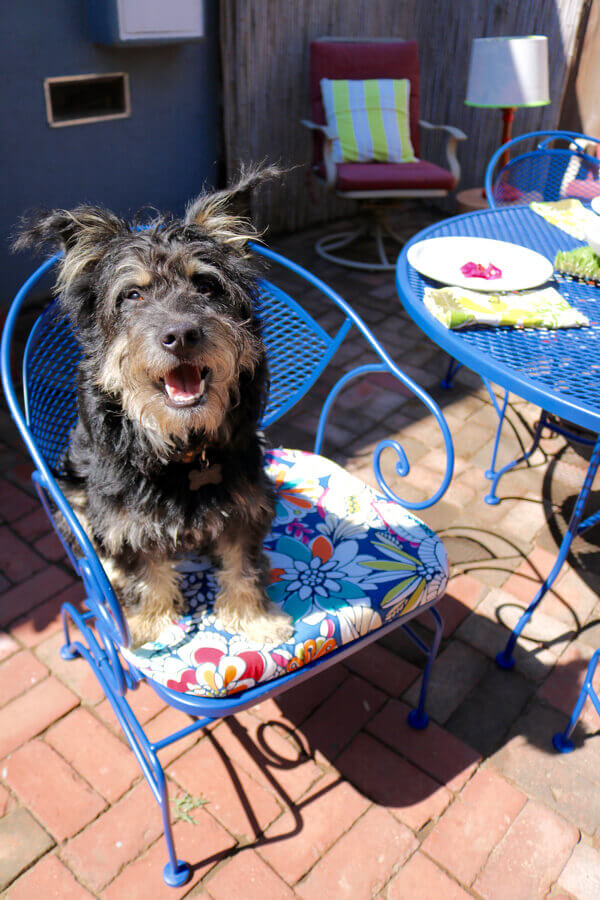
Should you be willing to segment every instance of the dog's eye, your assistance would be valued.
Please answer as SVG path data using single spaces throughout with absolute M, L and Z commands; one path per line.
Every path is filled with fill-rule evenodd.
M 193 275 L 192 278 L 192 282 L 195 288 L 199 293 L 204 294 L 210 294 L 212 286 L 209 281 L 205 276 L 199 275 Z
M 125 293 L 125 298 L 131 300 L 139 300 L 143 299 L 142 294 L 136 289 L 132 289 Z

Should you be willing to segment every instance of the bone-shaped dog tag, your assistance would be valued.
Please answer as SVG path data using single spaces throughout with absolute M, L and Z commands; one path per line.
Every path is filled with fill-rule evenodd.
M 193 469 L 188 474 L 190 490 L 195 491 L 208 484 L 219 484 L 222 480 L 222 472 L 220 464 L 216 464 L 206 469 L 198 470 Z

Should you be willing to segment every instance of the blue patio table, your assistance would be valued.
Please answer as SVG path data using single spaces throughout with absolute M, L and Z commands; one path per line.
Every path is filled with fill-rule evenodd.
M 570 250 L 584 243 L 547 222 L 527 206 L 513 206 L 471 213 L 444 220 L 419 232 L 404 247 L 397 261 L 396 282 L 399 296 L 407 312 L 429 337 L 456 360 L 478 373 L 484 381 L 500 418 L 504 416 L 509 390 L 543 409 L 531 449 L 521 457 L 499 470 L 495 470 L 497 439 L 490 470 L 486 474 L 494 483 L 488 499 L 495 503 L 494 489 L 501 475 L 531 454 L 537 445 L 547 414 L 552 414 L 591 432 L 591 437 L 577 436 L 578 440 L 593 447 L 587 472 L 554 566 L 512 632 L 505 648 L 496 658 L 501 668 L 513 668 L 513 652 L 516 641 L 536 608 L 556 578 L 567 556 L 574 536 L 600 522 L 600 510 L 583 518 L 584 509 L 600 459 L 600 287 L 555 277 L 553 284 L 571 305 L 581 310 L 590 320 L 590 327 L 549 330 L 528 328 L 522 329 L 494 326 L 469 328 L 459 331 L 446 330 L 429 312 L 423 303 L 424 288 L 438 284 L 424 277 L 409 264 L 407 254 L 411 246 L 420 240 L 450 236 L 467 236 L 508 241 L 536 251 L 553 261 L 558 250 Z M 500 404 L 493 393 L 491 382 L 505 389 L 504 403 Z M 554 423 L 553 429 L 564 434 L 571 434 Z

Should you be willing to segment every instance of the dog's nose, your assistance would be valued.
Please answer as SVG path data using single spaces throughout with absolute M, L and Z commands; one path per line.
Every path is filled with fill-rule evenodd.
M 164 349 L 174 354 L 181 355 L 192 350 L 199 344 L 202 337 L 202 332 L 200 328 L 186 325 L 183 325 L 170 328 L 161 335 L 160 342 Z

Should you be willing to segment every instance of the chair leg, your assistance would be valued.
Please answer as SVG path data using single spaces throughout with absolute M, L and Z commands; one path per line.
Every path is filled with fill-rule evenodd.
M 157 786 L 159 793 L 157 797 L 160 806 L 168 855 L 169 859 L 163 869 L 163 878 L 168 887 L 177 887 L 184 885 L 191 878 L 191 866 L 186 862 L 178 859 L 175 852 L 172 830 L 167 784 L 162 767 L 157 759 L 157 771 L 155 771 Z
M 556 733 L 553 737 L 553 744 L 556 750 L 561 753 L 571 752 L 574 748 L 573 742 L 570 738 L 573 731 L 580 717 L 585 702 L 589 695 L 598 713 L 600 714 L 600 701 L 593 688 L 592 683 L 593 679 L 600 657 L 600 650 L 596 650 L 589 663 L 583 685 L 577 700 L 568 724 L 564 732 L 560 733 Z
M 65 644 L 61 649 L 62 658 L 69 661 L 81 656 L 91 667 L 106 695 L 157 802 L 160 807 L 167 847 L 168 861 L 163 870 L 164 882 L 171 887 L 180 887 L 191 878 L 191 868 L 188 863 L 177 858 L 174 846 L 166 778 L 157 754 L 157 748 L 180 738 L 184 734 L 178 732 L 156 745 L 151 743 L 125 697 L 125 693 L 131 680 L 117 677 L 117 673 L 113 672 L 108 656 L 103 650 L 89 626 L 86 616 L 82 616 L 71 604 L 64 604 L 62 610 Z M 77 626 L 88 646 L 81 641 L 71 641 L 69 634 L 69 619 Z M 203 727 L 206 720 L 197 720 L 192 729 Z M 103 630 L 103 623 L 98 620 L 95 624 L 100 634 Z M 184 732 L 190 732 L 190 726 Z
M 423 730 L 429 724 L 429 718 L 425 710 L 425 706 L 429 681 L 434 662 L 436 658 L 443 632 L 443 621 L 438 611 L 434 607 L 428 611 L 434 619 L 435 629 L 433 640 L 429 647 L 417 636 L 409 626 L 404 626 L 404 630 L 426 655 L 427 659 L 422 678 L 418 704 L 408 715 L 407 720 L 409 725 L 416 730 Z
M 513 651 L 518 638 L 537 607 L 554 582 L 564 562 L 568 555 L 573 538 L 580 530 L 579 526 L 582 518 L 585 506 L 600 460 L 600 435 L 596 441 L 585 479 L 570 520 L 568 528 L 564 536 L 554 565 L 533 599 L 513 630 L 504 649 L 496 657 L 496 661 L 499 667 L 505 669 L 512 669 L 514 665 Z

